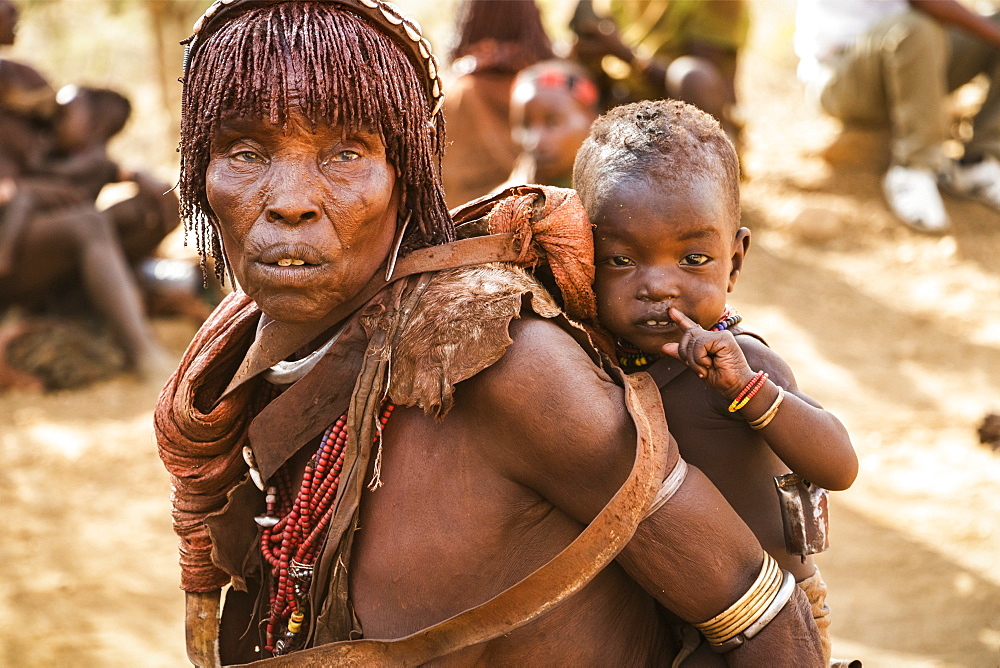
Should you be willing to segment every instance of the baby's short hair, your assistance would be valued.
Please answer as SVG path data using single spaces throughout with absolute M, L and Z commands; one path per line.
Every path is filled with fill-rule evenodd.
M 594 122 L 589 136 L 579 151 L 574 165 L 573 182 L 589 215 L 593 218 L 617 183 L 632 180 L 666 180 L 681 184 L 691 184 L 700 180 L 717 179 L 728 194 L 734 222 L 739 220 L 739 163 L 734 147 L 718 122 L 712 116 L 692 105 L 676 100 L 647 100 L 613 108 Z

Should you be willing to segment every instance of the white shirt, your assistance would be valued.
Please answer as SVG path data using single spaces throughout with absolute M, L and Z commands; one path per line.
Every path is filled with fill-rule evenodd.
M 798 0 L 797 6 L 794 41 L 795 54 L 800 58 L 798 76 L 803 82 L 810 83 L 826 75 L 825 63 L 870 30 L 883 19 L 906 12 L 909 8 L 908 0 Z

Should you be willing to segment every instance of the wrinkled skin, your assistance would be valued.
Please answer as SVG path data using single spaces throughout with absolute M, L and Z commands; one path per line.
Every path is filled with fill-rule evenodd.
M 220 229 L 227 258 L 238 282 L 268 316 L 280 321 L 296 323 L 317 319 L 358 292 L 388 254 L 395 233 L 398 198 L 395 170 L 388 162 L 380 136 L 366 131 L 347 135 L 340 129 L 321 125 L 314 134 L 306 120 L 294 113 L 285 128 L 255 119 L 229 119 L 214 137 L 207 177 L 207 194 L 210 205 L 222 221 Z M 297 264 L 279 266 L 290 259 Z

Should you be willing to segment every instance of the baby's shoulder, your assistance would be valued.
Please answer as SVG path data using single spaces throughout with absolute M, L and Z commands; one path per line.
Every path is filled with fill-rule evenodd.
M 788 363 L 756 333 L 743 330 L 735 333 L 735 338 L 743 353 L 749 366 L 755 371 L 763 371 L 767 373 L 770 379 L 779 384 L 786 382 L 794 382 L 794 375 Z

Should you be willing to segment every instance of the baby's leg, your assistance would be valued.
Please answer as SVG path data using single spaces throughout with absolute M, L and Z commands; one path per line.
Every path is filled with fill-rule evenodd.
M 829 629 L 831 621 L 829 617 L 830 609 L 826 604 L 827 586 L 817 568 L 813 574 L 797 583 L 806 595 L 810 605 L 813 617 L 818 628 L 824 657 L 824 664 L 829 665 L 832 650 Z

